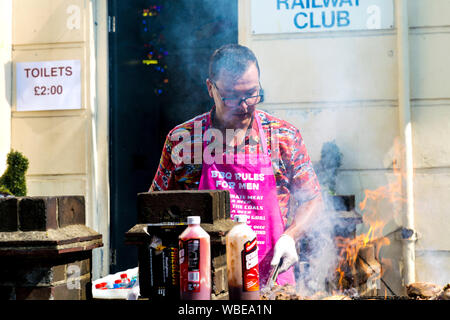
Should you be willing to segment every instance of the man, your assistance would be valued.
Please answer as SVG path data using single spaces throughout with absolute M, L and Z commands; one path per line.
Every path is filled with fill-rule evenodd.
M 295 241 L 304 234 L 308 226 L 320 210 L 322 205 L 319 184 L 299 130 L 287 122 L 276 118 L 265 112 L 256 109 L 256 105 L 263 101 L 263 90 L 260 83 L 260 71 L 256 57 L 250 49 L 236 44 L 229 44 L 217 49 L 210 58 L 209 77 L 206 81 L 208 92 L 214 103 L 212 110 L 176 127 L 168 134 L 163 150 L 160 164 L 149 191 L 182 189 L 180 190 L 197 190 L 224 189 L 230 191 L 231 207 L 231 216 L 242 213 L 249 216 L 250 224 L 257 234 L 259 257 L 260 280 L 265 284 L 271 269 L 281 263 L 278 284 L 295 283 L 293 267 L 298 258 Z M 285 228 L 290 207 L 296 208 L 290 226 Z

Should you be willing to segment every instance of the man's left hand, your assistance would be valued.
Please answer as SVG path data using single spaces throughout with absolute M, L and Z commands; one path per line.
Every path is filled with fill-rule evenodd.
M 296 248 L 294 239 L 290 236 L 284 233 L 278 240 L 275 245 L 273 258 L 271 262 L 271 267 L 276 267 L 278 264 L 281 258 L 283 258 L 283 262 L 279 270 L 280 273 L 287 271 L 291 266 L 299 260 Z

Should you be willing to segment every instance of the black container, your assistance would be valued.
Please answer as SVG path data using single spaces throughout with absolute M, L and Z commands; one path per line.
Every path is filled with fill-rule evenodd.
M 179 280 L 179 266 L 178 243 L 178 237 L 188 226 L 184 223 L 157 223 L 155 224 L 148 224 L 147 229 L 149 236 L 148 242 L 143 246 L 139 246 L 139 279 L 141 296 L 156 300 L 180 299 Z

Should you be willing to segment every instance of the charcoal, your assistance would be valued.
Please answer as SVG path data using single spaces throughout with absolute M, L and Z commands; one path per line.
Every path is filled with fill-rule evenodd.
M 279 286 L 281 285 L 276 285 L 269 291 L 263 293 L 260 297 L 261 300 L 303 300 L 303 297 L 298 294 L 297 293 L 295 289 L 292 285 L 286 284 L 287 285 Z
M 330 296 L 320 299 L 323 300 L 352 300 L 349 296 L 343 295 L 332 295 L 334 296 Z
M 416 299 L 432 299 L 437 297 L 441 291 L 440 287 L 434 284 L 425 282 L 417 282 L 406 286 L 408 298 L 409 297 Z
M 447 284 L 442 290 L 438 296 L 437 296 L 436 300 L 450 300 L 450 284 Z

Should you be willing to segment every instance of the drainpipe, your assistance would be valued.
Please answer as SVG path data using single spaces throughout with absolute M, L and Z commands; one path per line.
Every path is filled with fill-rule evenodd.
M 414 228 L 414 209 L 413 176 L 414 172 L 413 163 L 413 151 L 410 96 L 409 41 L 408 4 L 408 0 L 396 0 L 397 41 L 398 59 L 398 73 L 399 77 L 398 82 L 399 86 L 398 90 L 399 110 L 399 126 L 401 142 L 404 149 L 402 153 L 402 175 L 404 178 L 404 193 L 406 197 L 406 208 L 403 209 L 404 214 L 403 225 L 397 237 L 402 243 L 403 269 L 403 285 L 407 285 L 415 282 L 415 242 L 417 238 Z

